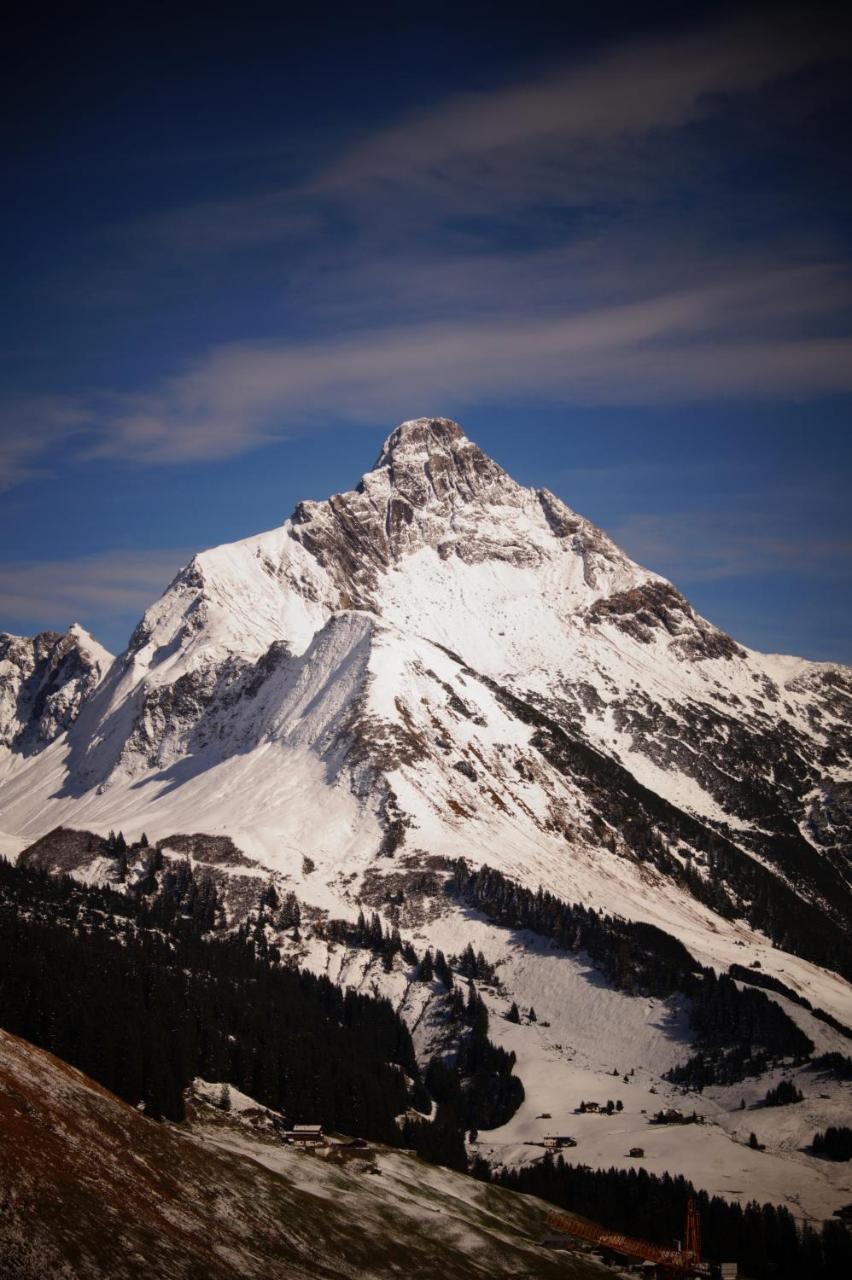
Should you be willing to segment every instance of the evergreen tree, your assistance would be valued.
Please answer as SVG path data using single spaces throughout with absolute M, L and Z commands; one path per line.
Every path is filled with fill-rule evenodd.
M 154 894 L 122 893 L 0 863 L 0 1026 L 54 1052 L 134 1105 L 142 1101 L 148 1114 L 179 1120 L 183 1113 L 182 1091 L 194 1076 L 230 1082 L 271 1107 L 348 1132 L 392 1143 L 400 1141 L 395 1117 L 413 1104 L 426 1105 L 409 1033 L 388 1002 L 341 990 L 326 980 L 280 965 L 246 926 L 218 941 L 208 941 L 206 927 L 216 890 L 207 878 L 197 883 L 188 863 L 172 867 Z
M 764 1105 L 768 1107 L 781 1106 L 803 1102 L 803 1095 L 790 1080 L 784 1079 L 774 1088 L 767 1091 L 764 1100 Z
M 436 952 L 434 963 L 434 973 L 436 977 L 448 991 L 453 985 L 453 978 L 448 964 L 442 950 Z
M 812 1147 L 813 1154 L 821 1156 L 834 1161 L 847 1161 L 852 1159 L 852 1129 L 844 1126 L 831 1126 L 823 1133 L 818 1132 L 814 1136 Z
M 434 968 L 432 955 L 431 951 L 427 949 L 420 962 L 416 978 L 417 981 L 423 983 L 432 983 L 434 976 Z
M 380 918 L 377 913 L 373 912 L 371 918 L 368 933 L 368 944 L 372 949 L 377 950 L 381 949 L 384 939 L 383 927 Z
M 486 1007 L 478 993 L 472 980 L 468 981 L 468 994 L 465 1009 L 465 1017 L 471 1028 L 474 1037 L 486 1037 L 488 1028 L 488 1015 Z
M 737 1260 L 742 1273 L 760 1280 L 796 1280 L 800 1277 L 829 1280 L 848 1273 L 852 1264 L 852 1237 L 841 1222 L 827 1221 L 819 1234 L 805 1223 L 800 1234 L 788 1210 L 780 1206 L 730 1203 L 697 1190 L 681 1176 L 656 1177 L 644 1170 L 592 1169 L 585 1165 L 567 1165 L 560 1154 L 555 1159 L 548 1151 L 543 1160 L 519 1168 L 505 1169 L 493 1175 L 493 1180 L 513 1190 L 532 1194 L 617 1230 L 666 1244 L 681 1233 L 688 1198 L 695 1199 L 702 1225 L 702 1251 L 709 1257 Z
M 277 912 L 280 904 L 279 896 L 275 887 L 274 882 L 270 881 L 261 894 L 260 903 L 260 908 L 262 912 L 267 907 L 271 913 Z
M 282 929 L 298 928 L 301 922 L 301 911 L 295 894 L 291 891 L 286 894 L 281 907 L 277 926 Z

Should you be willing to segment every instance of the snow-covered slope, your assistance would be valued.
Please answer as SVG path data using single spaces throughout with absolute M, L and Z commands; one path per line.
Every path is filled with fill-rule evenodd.
M 430 944 L 451 956 L 468 943 L 494 967 L 495 980 L 477 984 L 490 1013 L 489 1037 L 515 1056 L 527 1097 L 515 1115 L 499 1129 L 482 1132 L 468 1150 L 495 1165 L 520 1165 L 542 1159 L 546 1134 L 571 1134 L 578 1144 L 564 1158 L 599 1168 L 643 1168 L 653 1173 L 680 1173 L 711 1194 L 746 1203 L 753 1199 L 786 1205 L 796 1215 L 817 1224 L 852 1198 L 849 1167 L 813 1158 L 808 1150 L 815 1131 L 849 1122 L 852 1086 L 813 1066 L 777 1069 L 753 1079 L 688 1093 L 665 1078 L 665 1073 L 688 1056 L 690 1036 L 684 1000 L 625 995 L 603 980 L 585 956 L 569 956 L 533 933 L 502 929 L 457 906 L 443 907 L 427 894 L 401 913 L 404 931 L 420 950 Z M 412 1028 L 418 1056 L 424 1063 L 441 1050 L 446 1035 L 440 983 L 412 982 L 401 964 L 389 971 L 367 951 L 330 948 L 307 929 L 295 954 L 301 964 L 347 987 L 388 996 Z M 849 1040 L 799 1007 L 782 1002 L 815 1043 L 815 1054 L 849 1053 Z M 848 1008 L 848 989 L 841 981 L 809 971 L 803 986 L 815 1000 Z M 789 1107 L 765 1108 L 761 1100 L 782 1077 L 793 1079 L 805 1100 Z M 650 1117 L 667 1108 L 699 1113 L 701 1125 L 653 1125 Z M 623 1104 L 613 1115 L 577 1112 L 582 1100 L 604 1103 L 610 1098 Z M 770 968 L 773 949 L 755 946 L 746 953 Z M 786 956 L 786 980 L 796 986 L 804 975 Z M 512 1000 L 521 1008 L 519 1024 L 506 1019 Z M 748 1147 L 750 1132 L 757 1131 L 763 1150 Z M 640 1159 L 629 1156 L 634 1146 L 644 1149 Z M 730 942 L 733 957 L 745 955 Z

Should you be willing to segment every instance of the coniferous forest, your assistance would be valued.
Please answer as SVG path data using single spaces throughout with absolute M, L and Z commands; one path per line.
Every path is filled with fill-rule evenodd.
M 639 783 L 617 760 L 605 756 L 584 739 L 549 717 L 542 708 L 527 702 L 486 676 L 472 672 L 520 720 L 535 728 L 531 741 L 552 766 L 571 779 L 582 778 L 586 791 L 597 799 L 609 825 L 601 823 L 599 835 L 606 842 L 609 828 L 616 828 L 634 856 L 653 865 L 718 914 L 731 919 L 741 914 L 783 948 L 852 978 L 852 948 L 842 918 L 836 918 L 810 901 L 808 892 L 797 892 L 793 885 L 816 888 L 829 901 L 844 901 L 846 888 L 837 870 L 812 857 L 809 847 L 795 828 L 776 832 L 764 842 L 764 855 L 791 874 L 792 885 L 775 875 L 732 842 Z M 701 853 L 708 861 L 709 875 L 700 875 L 689 858 L 683 866 L 666 848 L 675 842 Z
M 806 1224 L 801 1231 L 787 1208 L 752 1202 L 743 1207 L 695 1189 L 684 1177 L 655 1176 L 642 1169 L 593 1170 L 587 1166 L 566 1164 L 561 1156 L 548 1153 L 542 1161 L 521 1168 L 501 1171 L 495 1179 L 506 1188 L 538 1196 L 610 1227 L 663 1244 L 682 1237 L 688 1198 L 695 1197 L 701 1220 L 703 1255 L 738 1262 L 741 1273 L 757 1280 L 835 1280 L 852 1272 L 852 1235 L 840 1221 L 826 1221 L 819 1232 Z
M 815 1133 L 812 1145 L 812 1153 L 834 1161 L 847 1161 L 852 1160 L 852 1128 L 845 1126 L 831 1126 L 824 1132 Z
M 268 944 L 263 920 L 284 910 L 292 924 L 294 905 L 263 900 L 258 920 L 216 938 L 209 935 L 222 909 L 211 881 L 196 879 L 188 862 L 164 865 L 158 850 L 150 851 L 148 872 L 128 895 L 0 862 L 0 1026 L 63 1058 L 132 1104 L 142 1102 L 149 1114 L 179 1121 L 183 1114 L 182 1092 L 194 1077 L 227 1081 L 264 1104 L 283 1111 L 291 1122 L 320 1122 L 330 1129 L 395 1144 L 403 1142 L 438 1162 L 465 1169 L 464 1132 L 504 1123 L 523 1101 L 523 1087 L 513 1072 L 514 1057 L 488 1041 L 488 1014 L 471 981 L 465 995 L 453 982 L 443 957 L 408 955 L 414 980 L 442 982 L 448 1023 L 455 1029 L 455 1052 L 430 1065 L 424 1086 L 406 1027 L 386 1000 L 355 993 L 281 963 L 277 950 Z M 353 941 L 391 959 L 401 948 L 397 934 L 385 934 L 377 917 L 354 926 Z M 440 1107 L 440 1125 L 407 1122 L 404 1133 L 394 1119 L 409 1108 L 430 1110 L 433 1097 Z
M 412 1093 L 405 1078 L 420 1081 L 409 1034 L 388 1002 L 342 990 L 327 980 L 282 965 L 243 930 L 213 942 L 203 936 L 213 890 L 197 886 L 188 866 L 178 875 L 173 894 L 167 885 L 150 903 L 0 863 L 0 1026 L 63 1058 L 132 1104 L 143 1102 L 150 1115 L 182 1119 L 182 1091 L 195 1076 L 229 1082 L 264 1104 L 282 1110 L 291 1122 L 321 1121 L 330 1128 L 389 1142 L 398 1141 L 394 1117 L 412 1104 Z M 192 905 L 184 911 L 177 893 Z
M 495 981 L 494 968 L 468 946 L 451 968 L 443 952 L 427 949 L 419 959 L 410 943 L 402 943 L 398 929 L 385 930 L 376 912 L 369 921 L 360 913 L 355 924 L 333 919 L 322 927 L 326 938 L 369 950 L 388 968 L 397 953 L 414 969 L 414 981 L 437 985 L 437 996 L 453 1051 L 430 1062 L 424 1078 L 430 1095 L 441 1108 L 439 1131 L 453 1125 L 457 1131 L 495 1128 L 509 1121 L 524 1099 L 523 1083 L 514 1075 L 515 1055 L 492 1043 L 488 1037 L 489 1014 L 473 980 Z M 436 1139 L 417 1121 L 409 1122 L 407 1144 L 420 1150 L 420 1141 L 432 1149 Z M 441 1142 L 448 1159 L 440 1162 L 463 1168 L 464 1148 Z M 453 971 L 466 981 L 460 987 L 453 975 Z

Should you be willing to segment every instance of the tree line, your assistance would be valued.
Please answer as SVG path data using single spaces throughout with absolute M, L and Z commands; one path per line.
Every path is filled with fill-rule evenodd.
M 826 1221 L 819 1232 L 806 1223 L 800 1230 L 786 1207 L 752 1202 L 742 1206 L 698 1190 L 682 1176 L 654 1175 L 643 1169 L 593 1169 L 583 1165 L 572 1165 L 548 1152 L 541 1161 L 515 1169 L 503 1169 L 494 1175 L 494 1181 L 511 1190 L 534 1195 L 616 1230 L 666 1246 L 683 1237 L 687 1200 L 694 1197 L 701 1217 L 702 1255 L 717 1261 L 738 1261 L 741 1272 L 757 1280 L 832 1280 L 852 1273 L 852 1237 L 841 1221 Z
M 823 1132 L 815 1133 L 811 1148 L 814 1155 L 818 1155 L 834 1161 L 847 1161 L 852 1159 L 852 1129 L 845 1126 L 830 1126 Z
M 809 1000 L 774 976 L 753 968 L 747 968 L 738 964 L 731 964 L 728 970 L 729 975 L 734 979 L 784 995 L 787 999 L 812 1013 L 814 1017 L 830 1026 L 848 1039 L 852 1039 L 852 1029 L 830 1014 L 820 1008 L 813 1006 Z
M 717 975 L 712 969 L 705 969 L 700 980 L 690 979 L 685 988 L 690 1000 L 690 1028 L 699 1051 L 685 1063 L 671 1070 L 666 1077 L 673 1082 L 700 1090 L 711 1084 L 728 1084 L 763 1073 L 774 1062 L 791 1057 L 796 1065 L 804 1064 L 813 1052 L 814 1044 L 776 1002 L 754 988 L 740 988 L 728 974 Z
M 463 1139 L 464 1131 L 495 1128 L 507 1122 L 524 1100 L 523 1083 L 514 1075 L 515 1055 L 500 1048 L 488 1038 L 488 1011 L 472 980 L 496 981 L 495 968 L 469 944 L 451 966 L 441 949 L 433 953 L 429 947 L 419 957 L 411 942 L 402 942 L 398 928 L 385 929 L 377 912 L 368 919 L 361 910 L 355 923 L 339 920 L 328 921 L 321 929 L 326 939 L 370 950 L 389 970 L 397 954 L 413 969 L 412 980 L 435 988 L 432 999 L 438 1002 L 437 1016 L 443 1016 L 450 1047 L 427 1066 L 424 1085 L 438 1105 L 437 1125 L 410 1120 L 406 1127 L 405 1144 L 433 1154 L 440 1150 L 445 1158 L 438 1161 L 454 1168 L 467 1168 Z M 455 979 L 454 973 L 464 978 L 465 995 Z
M 560 774 L 579 784 L 593 805 L 592 825 L 600 842 L 610 848 L 624 847 L 636 858 L 651 863 L 715 912 L 729 919 L 744 915 L 753 927 L 761 929 L 779 946 L 852 979 L 852 945 L 843 918 L 843 905 L 848 903 L 848 889 L 840 873 L 827 859 L 817 856 L 789 818 L 781 819 L 781 829 L 761 832 L 757 852 L 777 864 L 783 879 L 733 842 L 639 783 L 625 767 L 552 719 L 547 714 L 485 676 L 471 671 L 514 716 L 533 727 L 530 742 Z M 707 860 L 707 874 L 701 874 L 688 857 L 684 864 L 669 851 L 679 846 L 687 855 L 697 851 Z M 815 890 L 825 906 L 810 900 Z M 788 881 L 801 883 L 800 893 Z
M 268 941 L 267 925 L 284 917 L 297 928 L 298 904 L 266 887 L 253 917 L 223 937 L 209 932 L 221 923 L 221 904 L 212 880 L 197 877 L 188 861 L 173 862 L 152 848 L 145 874 L 128 894 L 0 861 L 0 1024 L 71 1063 L 133 1105 L 142 1102 L 150 1115 L 177 1120 L 183 1117 L 183 1090 L 195 1076 L 229 1083 L 296 1122 L 320 1122 L 330 1129 L 415 1148 L 427 1158 L 465 1170 L 464 1133 L 505 1123 L 523 1101 L 523 1087 L 513 1071 L 516 1058 L 488 1040 L 488 1012 L 471 979 L 462 993 L 442 952 L 418 954 L 374 914 L 369 921 L 361 914 L 354 926 L 331 921 L 327 936 L 369 948 L 386 963 L 399 953 L 412 968 L 411 980 L 437 985 L 451 1047 L 421 1075 L 407 1029 L 388 1001 L 356 993 L 281 963 L 278 949 Z M 439 1124 L 408 1119 L 402 1130 L 395 1118 L 408 1111 L 430 1111 L 435 1100 Z
M 486 865 L 473 871 L 463 859 L 456 860 L 447 887 L 449 893 L 503 927 L 529 930 L 550 939 L 567 952 L 583 952 L 614 987 L 630 994 L 667 998 L 678 992 L 688 998 L 690 1025 L 698 1053 L 668 1075 L 672 1081 L 701 1089 L 712 1082 L 729 1083 L 765 1070 L 771 1062 L 788 1056 L 804 1062 L 813 1050 L 813 1043 L 775 1002 L 754 987 L 741 990 L 731 978 L 700 967 L 681 942 L 655 926 L 603 914 L 581 904 L 569 905 L 540 887 L 534 893 Z

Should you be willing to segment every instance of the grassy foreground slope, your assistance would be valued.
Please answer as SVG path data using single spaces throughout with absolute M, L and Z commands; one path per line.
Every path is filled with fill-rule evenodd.
M 539 1201 L 500 1190 L 387 1149 L 341 1164 L 298 1152 L 219 1113 L 198 1111 L 190 1128 L 153 1122 L 50 1054 L 0 1030 L 0 1279 L 5 1280 L 256 1280 L 399 1277 L 558 1276 L 579 1280 L 601 1280 L 611 1273 L 589 1260 L 539 1249 L 547 1207 Z

